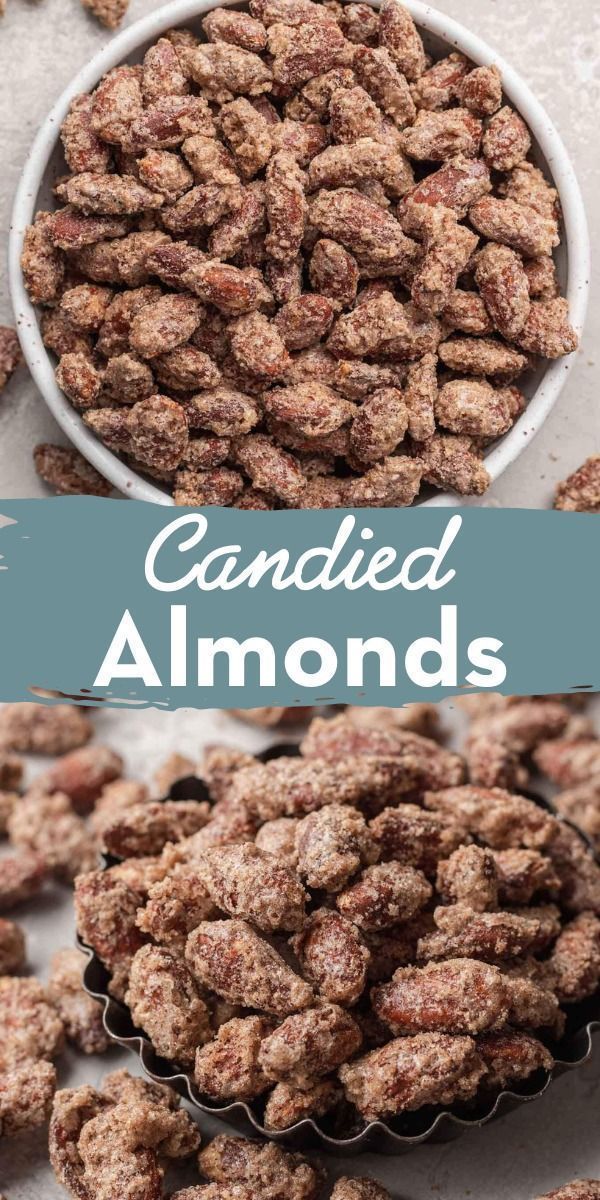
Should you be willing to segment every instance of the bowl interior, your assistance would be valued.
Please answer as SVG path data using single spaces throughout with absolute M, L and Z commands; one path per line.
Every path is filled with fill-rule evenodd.
M 121 33 L 83 69 L 62 96 L 37 136 L 17 195 L 11 237 L 11 286 L 21 341 L 30 370 L 59 424 L 78 449 L 118 488 L 131 497 L 169 505 L 174 502 L 167 490 L 131 469 L 92 435 L 55 383 L 53 357 L 46 352 L 39 333 L 36 314 L 25 293 L 18 263 L 24 229 L 38 209 L 54 208 L 53 185 L 66 169 L 58 131 L 73 96 L 82 90 L 92 90 L 106 70 L 121 62 L 140 63 L 148 47 L 168 28 L 183 23 L 200 35 L 202 16 L 215 5 L 209 0 L 176 0 Z M 415 0 L 408 0 L 428 52 L 435 60 L 458 48 L 477 65 L 496 62 L 502 71 L 505 95 L 526 120 L 532 134 L 533 158 L 558 189 L 565 216 L 561 244 L 555 253 L 560 290 L 570 300 L 571 320 L 580 333 L 586 310 L 589 254 L 585 213 L 574 173 L 562 142 L 546 113 L 517 74 L 479 38 L 443 14 Z M 487 450 L 485 462 L 493 480 L 514 460 L 539 428 L 556 400 L 575 355 L 555 363 L 541 362 L 521 378 L 520 385 L 528 401 L 528 407 L 510 431 Z M 437 506 L 457 504 L 457 498 L 430 488 L 416 503 Z M 228 7 L 243 8 L 243 3 L 223 1 Z

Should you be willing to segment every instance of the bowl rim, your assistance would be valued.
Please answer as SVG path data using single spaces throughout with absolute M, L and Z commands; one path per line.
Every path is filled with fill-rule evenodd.
M 19 338 L 27 366 L 48 408 L 71 443 L 126 497 L 172 506 L 174 498 L 126 465 L 91 433 L 56 383 L 53 364 L 42 340 L 37 313 L 26 292 L 20 265 L 25 229 L 33 219 L 40 189 L 59 136 L 60 127 L 75 95 L 92 90 L 106 72 L 126 59 L 148 40 L 215 7 L 214 0 L 175 0 L 140 19 L 113 38 L 80 69 L 60 95 L 36 134 L 17 186 L 11 218 L 8 253 L 10 294 Z M 567 254 L 567 297 L 572 325 L 581 338 L 587 310 L 590 270 L 590 240 L 584 203 L 573 165 L 559 132 L 542 105 L 519 73 L 482 38 L 444 13 L 419 0 L 403 0 L 419 27 L 466 54 L 477 65 L 497 65 L 501 72 L 504 92 L 526 121 L 546 161 L 562 205 L 564 236 Z M 493 483 L 513 461 L 517 459 L 541 427 L 554 406 L 575 360 L 576 353 L 550 363 L 521 417 L 484 460 Z M 418 503 L 415 507 L 455 507 L 459 504 L 481 504 L 481 497 L 459 497 L 443 492 Z M 218 0 L 222 6 L 233 6 L 239 0 Z M 382 0 L 367 0 L 376 8 Z

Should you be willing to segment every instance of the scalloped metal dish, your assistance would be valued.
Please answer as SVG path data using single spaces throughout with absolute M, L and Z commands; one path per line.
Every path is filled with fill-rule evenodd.
M 127 1007 L 108 994 L 109 973 L 92 950 L 79 940 L 80 947 L 89 959 L 84 975 L 84 986 L 89 995 L 103 1004 L 104 1027 L 112 1040 L 138 1056 L 144 1072 L 153 1081 L 170 1085 L 199 1112 L 221 1119 L 239 1132 L 251 1136 L 259 1135 L 298 1150 L 319 1149 L 338 1156 L 351 1156 L 369 1151 L 387 1155 L 399 1155 L 427 1141 L 448 1142 L 469 1129 L 480 1127 L 544 1095 L 555 1077 L 586 1064 L 592 1052 L 592 1036 L 600 1027 L 600 993 L 569 1010 L 565 1035 L 553 1049 L 556 1064 L 551 1072 L 539 1071 L 516 1090 L 505 1090 L 494 1096 L 449 1109 L 429 1108 L 406 1114 L 389 1123 L 379 1120 L 357 1127 L 355 1116 L 345 1129 L 325 1118 L 319 1123 L 310 1117 L 283 1131 L 267 1131 L 262 1123 L 260 1098 L 254 1106 L 238 1101 L 225 1105 L 212 1104 L 198 1092 L 192 1077 L 158 1056 L 145 1035 L 134 1027 Z M 190 777 L 175 784 L 167 799 L 206 798 L 207 792 L 201 780 Z M 296 744 L 279 744 L 257 756 L 263 761 L 285 754 L 298 754 Z M 541 797 L 529 795 L 538 803 L 554 811 Z M 116 860 L 103 855 L 105 870 Z M 578 835 L 591 846 L 579 829 Z

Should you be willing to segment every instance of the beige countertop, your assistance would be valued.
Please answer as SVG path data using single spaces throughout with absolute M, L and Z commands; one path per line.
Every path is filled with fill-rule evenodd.
M 584 194 L 594 247 L 600 232 L 600 156 L 597 151 L 598 117 L 600 110 L 600 12 L 594 0 L 582 0 L 577 4 L 560 8 L 554 0 L 439 0 L 438 7 L 477 31 L 521 72 L 553 117 L 572 156 Z M 0 243 L 5 247 L 15 187 L 33 135 L 52 104 L 75 71 L 111 36 L 80 10 L 78 0 L 7 0 L 7 12 L 0 25 L 0 125 L 5 165 L 0 182 Z M 600 281 L 596 266 L 586 336 L 579 358 L 553 413 L 536 439 L 483 498 L 484 505 L 546 508 L 551 501 L 554 485 L 578 466 L 591 451 L 600 451 L 600 371 L 596 346 L 600 336 Z M 39 496 L 48 494 L 34 473 L 30 451 L 39 440 L 64 440 L 26 372 L 20 371 L 0 399 L 0 498 Z M 6 272 L 0 269 L 0 323 L 11 321 Z M 133 0 L 127 19 L 132 21 L 159 5 L 159 0 Z

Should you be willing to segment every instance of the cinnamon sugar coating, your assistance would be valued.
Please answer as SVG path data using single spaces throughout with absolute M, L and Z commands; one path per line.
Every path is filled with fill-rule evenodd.
M 557 510 L 595 513 L 600 511 L 600 455 L 591 455 L 584 464 L 558 486 L 555 497 L 554 506 Z
M 538 1039 L 526 1033 L 511 1031 L 496 1033 L 486 1033 L 477 1040 L 478 1051 L 487 1068 L 486 1087 L 494 1090 L 503 1089 L 528 1078 L 536 1071 L 550 1071 L 554 1065 L 553 1056 Z
M 272 855 L 277 858 L 288 867 L 295 868 L 297 864 L 297 855 L 295 839 L 299 819 L 283 817 L 267 821 L 261 826 L 256 835 L 255 844 L 260 850 Z
M 556 940 L 551 959 L 552 970 L 557 974 L 556 993 L 560 1001 L 569 1003 L 584 999 L 590 995 L 597 989 L 600 978 L 600 922 L 594 914 L 583 912 L 567 925 Z
M 551 844 L 558 831 L 558 823 L 550 814 L 534 803 L 519 795 L 507 792 L 500 788 L 483 788 L 466 785 L 458 788 L 451 788 L 426 793 L 423 801 L 426 808 L 445 814 L 468 833 L 475 835 L 493 849 L 508 849 L 514 847 L 541 849 Z
M 12 751 L 24 753 L 57 755 L 66 753 L 85 744 L 92 735 L 92 726 L 87 714 L 77 707 L 70 705 L 43 705 L 35 703 L 5 704 L 0 711 L 0 748 L 1 752 Z
M 102 1093 L 86 1086 L 57 1092 L 50 1122 L 50 1157 L 57 1179 L 76 1200 L 108 1200 L 118 1190 L 125 1200 L 160 1200 L 166 1159 L 188 1158 L 197 1150 L 200 1140 L 196 1127 L 186 1112 L 177 1109 L 177 1098 L 167 1089 L 129 1077 L 125 1071 L 106 1078 Z
M 560 888 L 560 881 L 551 859 L 535 850 L 519 849 L 496 850 L 493 855 L 497 872 L 498 895 L 504 904 L 529 904 L 537 895 L 555 896 Z
M 53 955 L 50 974 L 47 986 L 47 995 L 56 1008 L 63 1023 L 67 1040 L 85 1054 L 93 1054 L 102 1053 L 109 1047 L 109 1038 L 103 1027 L 102 1006 L 85 992 L 83 985 L 84 956 L 77 949 L 63 949 Z
M 142 894 L 120 879 L 113 871 L 97 871 L 78 876 L 75 886 L 75 910 L 78 933 L 86 944 L 92 947 L 100 959 L 113 975 L 113 990 L 123 994 L 126 987 L 131 961 L 145 939 L 136 924 L 136 914 L 143 901 Z
M 488 1029 L 501 1026 L 506 1022 L 508 1011 L 507 990 L 501 972 L 495 967 L 466 958 L 456 958 L 444 963 L 430 963 L 423 968 L 413 967 L 399 968 L 394 974 L 391 982 L 374 990 L 372 1002 L 375 1013 L 386 1022 L 394 1034 L 415 1034 L 425 1032 L 435 1032 L 476 1035 Z
M 265 1106 L 264 1117 L 265 1129 L 271 1131 L 284 1130 L 308 1118 L 316 1119 L 325 1115 L 340 1102 L 341 1089 L 334 1079 L 324 1079 L 312 1084 L 310 1088 L 301 1090 L 284 1083 L 277 1083 L 270 1093 Z
M 106 825 L 103 832 L 103 845 L 110 853 L 123 858 L 157 854 L 167 842 L 175 842 L 190 836 L 206 824 L 209 809 L 207 804 L 194 801 L 167 801 L 163 803 L 151 802 L 132 806 L 120 814 L 116 814 L 114 820 Z
M 133 780 L 118 779 L 104 785 L 90 816 L 90 824 L 94 832 L 102 837 L 104 828 L 110 825 L 116 815 L 138 804 L 145 803 L 149 798 L 148 790 L 145 785 Z
M 424 961 L 469 957 L 480 959 L 485 962 L 495 963 L 520 957 L 545 947 L 556 935 L 559 929 L 551 926 L 547 929 L 538 916 L 536 910 L 526 909 L 522 913 L 505 911 L 477 913 L 461 903 L 451 907 L 435 909 L 434 917 L 438 931 L 421 938 L 418 944 L 418 957 Z
M 529 957 L 515 967 L 505 968 L 505 980 L 509 1001 L 509 1012 L 508 1019 L 511 1026 L 525 1028 L 545 1028 L 560 1038 L 564 1028 L 565 1017 L 559 1006 L 559 1001 L 553 989 L 556 985 L 556 974 L 550 961 L 540 962 Z
M 25 935 L 21 928 L 12 921 L 0 918 L 0 976 L 14 974 L 20 972 L 26 964 L 26 952 Z
M 239 920 L 221 920 L 202 923 L 191 933 L 186 946 L 186 958 L 194 975 L 201 983 L 232 1003 L 278 1015 L 284 1015 L 309 1006 L 313 996 L 311 987 L 291 970 L 273 947 L 259 936 L 247 922 Z
M 82 819 L 75 811 L 68 796 L 61 791 L 48 794 L 34 789 L 21 799 L 8 818 L 7 829 L 10 841 L 18 849 L 31 851 L 42 856 L 48 870 L 64 881 L 71 883 L 80 872 L 91 870 L 97 863 L 97 849 L 94 838 Z
M 432 890 L 423 873 L 410 866 L 404 866 L 396 862 L 387 862 L 367 867 L 357 881 L 341 892 L 336 902 L 340 912 L 364 930 L 377 930 L 395 925 L 400 921 L 407 921 L 423 908 L 432 894 Z
M 26 848 L 22 848 L 2 858 L 2 877 L 0 881 L 0 911 L 6 911 L 28 900 L 39 892 L 48 876 L 48 869 L 45 857 L 39 852 Z M 10 806 L 9 818 L 15 806 Z
M 370 822 L 370 829 L 380 847 L 380 857 L 382 861 L 391 860 L 418 868 L 428 874 L 433 874 L 438 861 L 452 852 L 461 840 L 460 831 L 450 823 L 412 804 L 398 804 L 392 808 L 386 808 Z
M 597 1200 L 600 1195 L 600 1181 L 594 1180 L 576 1180 L 538 1198 L 538 1200 Z
M 101 25 L 110 30 L 114 30 L 118 28 L 128 9 L 128 0 L 81 0 L 82 5 L 94 16 Z
M 361 3 L 255 0 L 246 12 L 215 7 L 202 21 L 202 35 L 172 29 L 147 49 L 142 64 L 116 66 L 89 95 L 76 96 L 60 132 L 69 174 L 55 188 L 62 209 L 38 213 L 24 240 L 23 275 L 33 302 L 47 307 L 42 320 L 46 344 L 59 358 L 57 382 L 96 438 L 171 493 L 176 504 L 261 508 L 402 507 L 413 503 L 424 484 L 465 495 L 485 493 L 490 481 L 483 462 L 486 444 L 510 432 L 526 404 L 525 395 L 504 386 L 533 366 L 532 355 L 554 359 L 574 351 L 578 340 L 558 288 L 552 255 L 561 238 L 558 193 L 530 160 L 531 137 L 520 115 L 502 100 L 502 80 L 497 67 L 475 67 L 459 52 L 432 61 L 411 15 L 398 0 L 386 0 L 380 11 Z M 73 461 L 43 466 L 60 492 L 104 494 L 102 483 Z M 124 12 L 125 0 L 94 1 L 99 17 L 113 28 Z M 256 402 L 247 428 L 237 428 L 238 393 Z M 203 458 L 204 440 L 212 434 L 233 440 L 214 455 Z M 214 429 L 211 395 L 219 388 L 220 434 Z M 407 387 L 395 366 L 410 363 Z M 327 470 L 315 470 L 315 459 L 325 455 Z M 189 429 L 198 445 L 188 455 Z M 445 365 L 460 376 L 448 381 Z
M 327 1000 L 340 1004 L 351 1006 L 360 998 L 365 986 L 370 955 L 358 929 L 352 922 L 334 910 L 323 908 L 312 913 L 301 932 L 295 935 L 291 943 L 306 978 Z
M 62 1020 L 48 1000 L 40 983 L 34 978 L 5 976 L 0 978 L 0 1030 L 1 1036 L 0 1069 L 4 1071 L 40 1059 L 51 1060 L 62 1050 L 64 1043 L 64 1030 Z
M 242 769 L 235 773 L 226 793 L 230 802 L 245 804 L 263 821 L 270 821 L 279 816 L 303 817 L 330 804 L 351 804 L 359 808 L 365 800 L 382 804 L 412 789 L 419 780 L 417 765 L 407 756 L 407 760 L 389 757 L 348 755 L 339 762 L 331 762 L 325 758 L 276 758 L 275 762 L 261 763 Z
M 439 863 L 436 882 L 437 890 L 447 903 L 465 904 L 474 912 L 484 912 L 497 907 L 499 890 L 499 874 L 496 860 L 491 852 L 475 845 L 461 846 L 443 862 Z
M 147 945 L 138 950 L 132 961 L 125 1000 L 129 1007 L 135 1024 L 147 1033 L 156 1052 L 163 1057 L 189 1067 L 193 1064 L 197 1047 L 211 1038 L 208 1009 L 201 996 L 191 973 L 182 960 L 163 948 Z
M 428 738 L 400 726 L 372 727 L 358 723 L 346 712 L 331 719 L 315 718 L 299 747 L 305 759 L 321 758 L 329 761 L 344 761 L 348 756 L 391 759 L 396 759 L 413 774 L 412 786 L 419 790 L 429 787 L 442 788 L 463 782 L 464 766 L 460 756 L 444 749 Z
M 262 1041 L 259 1052 L 258 1061 L 267 1078 L 276 1082 L 282 1082 L 303 1089 L 311 1086 L 317 1078 L 328 1074 L 354 1055 L 361 1045 L 362 1037 L 359 1027 L 348 1012 L 336 1004 L 323 1003 L 318 1006 L 290 1016 Z
M 59 758 L 47 772 L 36 780 L 36 787 L 41 785 L 50 792 L 63 792 L 68 796 L 77 812 L 86 813 L 92 808 L 106 786 L 121 776 L 123 768 L 123 759 L 109 747 L 98 743 L 75 750 Z
M 262 1042 L 272 1030 L 272 1022 L 260 1016 L 249 1016 L 244 1018 L 233 1018 L 220 1026 L 215 1038 L 198 1049 L 195 1061 L 194 1078 L 200 1092 L 218 1101 L 237 1099 L 251 1100 L 269 1088 L 270 1082 L 259 1064 L 259 1052 Z
M 568 787 L 586 781 L 598 773 L 600 766 L 600 739 L 592 737 L 571 738 L 566 736 L 553 738 L 552 740 L 540 740 L 533 754 L 535 763 L 539 770 L 554 783 L 561 787 Z
M 196 869 L 198 877 L 217 907 L 231 916 L 249 920 L 266 932 L 300 929 L 304 923 L 306 894 L 292 871 L 278 863 L 251 844 L 216 847 L 208 850 L 197 860 Z
M 472 1038 L 436 1033 L 423 1033 L 414 1036 L 396 1039 L 341 1068 L 339 1074 L 347 1097 L 367 1120 L 384 1118 L 432 1104 L 448 1105 L 471 1098 L 475 1093 L 486 1069 Z
M 332 1192 L 332 1200 L 390 1200 L 390 1194 L 382 1185 L 369 1177 L 362 1176 L 357 1178 L 343 1177 L 337 1180 Z
M 88 463 L 86 459 L 71 447 L 65 447 L 44 443 L 36 446 L 33 453 L 35 469 L 40 478 L 59 495 L 83 494 L 108 497 L 112 490 L 112 485 Z
M 215 801 L 222 799 L 236 773 L 243 768 L 255 765 L 257 760 L 250 754 L 233 747 L 217 744 L 213 744 L 206 747 L 198 769 L 198 773 L 208 787 L 211 797 Z M 273 714 L 282 710 L 261 710 Z M 248 710 L 251 712 L 260 710 Z
M 20 1066 L 12 1066 L 2 1072 L 0 1091 L 0 1138 L 15 1135 L 44 1125 L 49 1117 L 56 1085 L 56 1069 L 50 1062 L 42 1061 L 29 1061 Z
M 136 921 L 138 927 L 158 944 L 178 953 L 183 953 L 189 933 L 201 922 L 216 916 L 217 910 L 210 897 L 195 863 L 176 865 L 171 873 L 151 884 L 144 907 L 138 911 Z
M 293 1154 L 272 1143 L 265 1144 L 223 1134 L 214 1138 L 198 1157 L 200 1172 L 211 1181 L 227 1186 L 243 1185 L 253 1194 L 263 1196 L 268 1200 L 275 1200 L 284 1195 L 289 1196 L 291 1200 L 315 1200 L 323 1181 L 322 1173 L 299 1154 Z
M 310 888 L 323 889 L 330 892 L 340 891 L 363 864 L 375 862 L 378 856 L 377 849 L 362 815 L 353 808 L 335 804 L 331 804 L 304 817 L 296 830 L 296 845 L 298 857 L 298 873 Z

